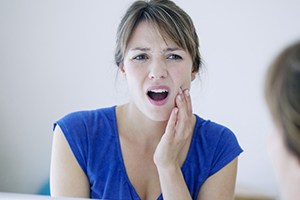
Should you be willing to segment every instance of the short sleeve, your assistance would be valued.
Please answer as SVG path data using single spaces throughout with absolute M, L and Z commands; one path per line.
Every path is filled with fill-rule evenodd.
M 61 119 L 54 123 L 54 127 L 53 130 L 58 124 L 61 129 L 74 155 L 78 163 L 86 174 L 87 174 L 87 164 L 88 146 L 88 142 L 86 126 L 83 119 L 84 112 L 77 112 L 66 115 L 62 118 Z
M 227 128 L 224 128 L 222 132 L 219 139 L 213 156 L 211 168 L 209 174 L 209 176 L 213 175 L 228 164 L 243 152 L 243 151 L 238 142 L 236 137 L 232 131 Z

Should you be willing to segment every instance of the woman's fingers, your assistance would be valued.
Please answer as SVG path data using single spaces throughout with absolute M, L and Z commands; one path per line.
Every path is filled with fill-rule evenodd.
M 184 138 L 188 135 L 189 131 L 189 125 L 192 113 L 191 112 L 191 104 L 189 94 L 186 90 L 182 92 L 181 88 L 176 99 L 176 105 L 178 108 L 178 119 L 176 125 L 175 131 L 178 136 L 182 136 Z
M 164 136 L 165 134 L 166 139 L 170 139 L 173 138 L 175 131 L 176 123 L 177 121 L 178 109 L 176 106 L 172 111 L 166 127 L 166 130 Z
M 168 140 L 173 138 L 175 134 L 178 134 L 185 135 L 188 125 L 189 127 L 190 118 L 192 115 L 192 107 L 191 100 L 188 89 L 184 90 L 183 92 L 181 88 L 180 89 L 175 101 L 176 103 L 176 107 L 172 110 L 166 129 L 165 136 Z
M 190 96 L 189 89 L 185 89 L 183 92 L 181 88 L 180 89 L 178 95 L 178 101 L 179 99 L 178 103 L 176 100 L 176 105 L 182 109 L 185 110 L 186 114 L 190 115 L 191 113 L 192 115 L 192 105 Z
M 154 161 L 157 165 L 162 166 L 167 166 L 174 165 L 174 163 L 179 164 L 179 157 L 180 153 L 188 138 L 192 132 L 193 120 L 192 121 L 191 104 L 189 94 L 187 91 L 183 91 L 180 89 L 175 99 L 175 106 L 172 110 L 166 127 L 165 132 L 155 151 L 154 156 Z
M 187 110 L 188 114 L 192 114 L 192 106 L 191 99 L 189 91 L 189 89 L 187 89 L 183 91 L 185 97 L 187 108 Z

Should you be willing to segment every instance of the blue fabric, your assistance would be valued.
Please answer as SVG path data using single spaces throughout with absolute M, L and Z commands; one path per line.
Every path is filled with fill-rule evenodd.
M 91 198 L 96 198 L 112 200 L 138 200 L 140 199 L 132 184 L 131 184 L 127 175 L 121 152 L 120 143 L 117 130 L 117 125 L 115 111 L 115 106 L 111 107 L 96 110 L 75 112 L 67 115 L 54 124 L 60 126 L 79 164 L 89 179 L 90 184 Z M 203 119 L 196 115 L 196 123 L 190 148 L 186 159 L 181 168 L 188 188 L 193 199 L 196 199 L 200 188 L 207 178 L 217 172 L 239 155 L 243 151 L 239 145 L 235 136 L 228 128 L 210 121 Z M 158 200 L 163 200 L 162 194 L 158 198 Z
M 39 189 L 37 193 L 39 195 L 43 195 L 50 196 L 50 183 L 48 178 L 42 185 Z

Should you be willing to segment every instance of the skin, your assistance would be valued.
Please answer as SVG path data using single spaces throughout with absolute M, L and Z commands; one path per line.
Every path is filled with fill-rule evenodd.
M 52 147 L 51 163 L 50 178 L 50 184 L 51 196 L 56 197 L 83 197 L 81 198 L 89 197 L 90 195 L 88 178 L 79 165 L 70 148 L 66 139 L 65 138 L 63 133 L 59 126 L 55 128 Z
M 278 185 L 280 189 L 281 199 L 284 200 L 291 200 L 298 199 L 300 195 L 299 187 L 300 183 L 300 159 L 289 151 L 284 142 L 282 131 L 277 127 L 275 127 L 273 132 L 270 137 L 268 141 L 268 148 L 269 156 L 272 162 L 274 171 L 277 179 Z
M 127 81 L 131 99 L 128 103 L 117 107 L 116 111 L 119 135 L 123 157 L 128 177 L 141 199 L 157 199 L 161 192 L 165 200 L 184 199 L 191 199 L 180 168 L 186 158 L 190 144 L 196 120 L 192 112 L 192 105 L 189 90 L 191 82 L 195 77 L 193 70 L 191 55 L 185 50 L 179 47 L 172 41 L 161 38 L 150 24 L 146 22 L 140 22 L 134 31 L 128 44 L 123 63 L 119 66 L 123 75 Z M 78 165 L 59 127 L 57 127 L 54 134 L 53 149 L 51 167 L 51 192 L 53 196 L 74 196 L 89 197 L 89 186 L 87 178 Z M 222 200 L 234 200 L 234 191 L 237 169 L 237 158 L 207 180 L 206 180 L 199 192 L 198 199 L 205 200 L 217 199 Z M 167 101 L 162 105 L 154 105 L 147 96 L 147 90 L 153 86 L 158 87 L 167 87 L 169 92 Z M 67 158 L 67 162 L 58 162 Z

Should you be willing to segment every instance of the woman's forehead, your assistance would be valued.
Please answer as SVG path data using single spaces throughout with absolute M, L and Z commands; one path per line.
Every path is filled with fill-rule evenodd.
M 159 29 L 159 27 L 153 23 L 142 21 L 135 27 L 128 41 L 127 45 L 127 49 L 138 48 L 142 48 L 146 49 L 146 48 L 150 49 L 157 45 L 161 46 L 161 48 L 165 49 L 170 48 L 175 49 L 175 48 L 179 49 L 183 49 L 177 44 L 176 44 L 166 32 L 161 29 Z

